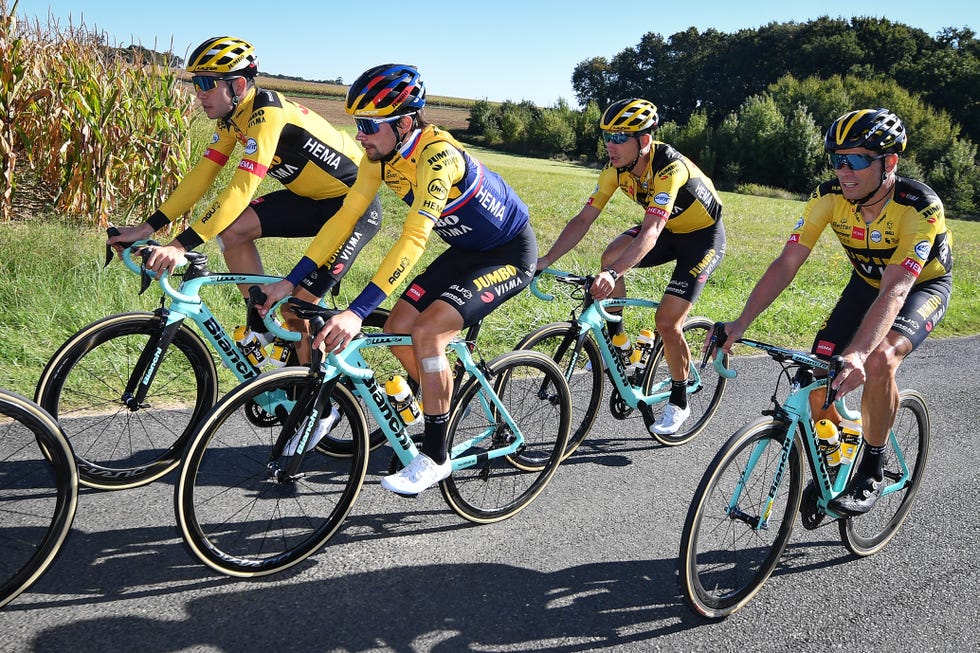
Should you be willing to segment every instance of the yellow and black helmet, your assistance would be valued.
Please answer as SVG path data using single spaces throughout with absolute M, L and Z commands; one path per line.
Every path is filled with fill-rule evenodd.
M 601 118 L 600 127 L 603 131 L 612 132 L 642 132 L 651 130 L 657 126 L 659 122 L 657 107 L 652 103 L 646 100 L 638 98 L 628 98 L 619 100 L 610 105 L 604 112 Z
M 425 88 L 418 70 L 411 65 L 397 64 L 384 64 L 371 68 L 363 73 L 351 84 L 346 95 L 345 108 L 347 114 L 357 117 L 375 118 L 404 115 L 417 112 L 425 106 Z
M 191 74 L 210 72 L 221 74 L 235 73 L 247 77 L 254 77 L 258 71 L 255 50 L 251 44 L 241 39 L 227 36 L 209 38 L 198 46 L 189 56 L 186 68 Z
M 900 153 L 905 150 L 907 143 L 907 134 L 901 120 L 892 112 L 883 108 L 850 111 L 838 118 L 827 131 L 825 137 L 825 151 L 830 152 L 843 149 L 863 148 L 882 153 Z

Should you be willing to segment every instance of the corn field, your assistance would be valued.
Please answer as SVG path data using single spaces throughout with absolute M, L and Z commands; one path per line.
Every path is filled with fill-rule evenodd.
M 30 186 L 30 193 L 41 193 L 52 200 L 56 212 L 104 227 L 111 217 L 137 212 L 141 219 L 163 201 L 188 167 L 191 142 L 189 134 L 193 98 L 184 88 L 175 69 L 142 59 L 138 51 L 108 47 L 105 38 L 82 25 L 20 24 L 16 18 L 17 1 L 0 0 L 0 221 L 11 221 L 19 186 Z

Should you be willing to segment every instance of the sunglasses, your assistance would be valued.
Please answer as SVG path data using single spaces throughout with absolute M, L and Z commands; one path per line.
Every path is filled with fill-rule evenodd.
M 382 124 L 398 122 L 405 115 L 394 116 L 395 117 L 374 119 L 375 118 L 354 118 L 356 126 L 358 131 L 366 135 L 372 135 L 378 133 Z
M 220 77 L 202 76 L 198 75 L 191 78 L 193 84 L 196 92 L 207 92 L 215 88 L 218 81 L 228 81 L 237 78 L 241 76 L 218 76 Z
M 625 132 L 603 132 L 602 137 L 604 143 L 611 143 L 619 145 L 623 144 L 633 137 L 633 134 Z
M 847 154 L 829 153 L 829 162 L 832 168 L 836 170 L 842 169 L 845 164 L 853 171 L 857 171 L 865 169 L 871 165 L 873 161 L 883 158 L 888 155 Z

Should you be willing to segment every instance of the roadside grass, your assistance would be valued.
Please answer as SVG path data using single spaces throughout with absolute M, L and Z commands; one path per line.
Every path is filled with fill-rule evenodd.
M 104 233 L 51 215 L 38 215 L 31 219 L 0 224 L 0 386 L 30 396 L 43 367 L 63 341 L 80 328 L 109 314 L 156 308 L 160 299 L 153 287 L 140 297 L 137 278 L 116 260 L 104 270 Z M 722 193 L 728 242 L 727 257 L 711 280 L 691 313 L 723 321 L 734 318 L 757 279 L 780 250 L 803 205 L 795 200 Z M 541 252 L 547 250 L 569 218 L 577 212 L 595 185 L 598 170 L 573 164 L 513 156 L 479 148 L 469 150 L 508 181 L 529 205 Z M 800 348 L 808 348 L 813 334 L 835 302 L 851 269 L 837 241 L 826 232 L 795 282 L 753 326 L 748 336 Z M 949 312 L 932 337 L 980 334 L 980 223 L 954 220 L 950 222 L 954 235 L 954 296 Z M 524 334 L 547 322 L 567 319 L 571 301 L 544 302 L 524 291 L 486 319 L 479 346 L 488 358 L 511 348 Z M 601 252 L 610 239 L 640 219 L 641 211 L 617 193 L 579 247 L 554 266 L 574 273 L 597 271 Z M 342 286 L 336 303 L 346 307 L 369 279 L 399 234 L 407 207 L 384 187 L 381 192 L 385 218 L 381 232 L 367 245 Z M 267 273 L 286 274 L 305 250 L 307 240 L 268 239 L 259 242 Z M 628 272 L 627 282 L 631 294 L 659 299 L 670 272 L 669 266 Z M 215 289 L 207 302 L 230 329 L 244 317 L 242 300 L 234 289 Z M 213 269 L 226 269 L 216 243 L 208 242 L 200 250 L 208 255 Z M 417 272 L 446 246 L 437 238 L 432 239 Z M 653 321 L 650 315 L 639 321 L 627 318 L 632 333 Z M 275 189 L 275 182 L 267 179 L 260 192 Z M 159 241 L 168 242 L 173 233 L 157 233 Z M 130 216 L 129 223 L 139 223 L 145 216 Z M 209 125 L 198 127 L 209 134 Z M 228 180 L 219 178 L 217 188 Z

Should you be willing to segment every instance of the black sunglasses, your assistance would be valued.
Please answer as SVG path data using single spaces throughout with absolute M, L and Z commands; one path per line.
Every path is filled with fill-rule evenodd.
M 197 75 L 190 78 L 193 84 L 196 92 L 207 92 L 215 88 L 218 81 L 229 81 L 241 77 L 240 75 L 214 77 Z

